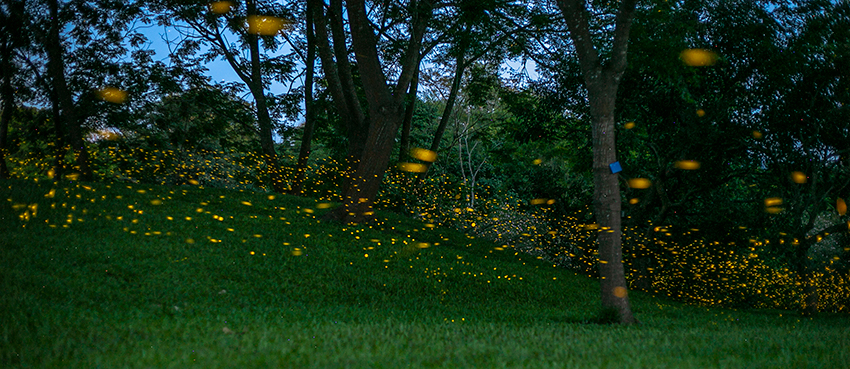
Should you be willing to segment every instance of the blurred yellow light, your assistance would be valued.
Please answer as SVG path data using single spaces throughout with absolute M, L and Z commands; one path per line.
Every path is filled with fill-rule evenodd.
M 799 184 L 803 184 L 807 182 L 807 177 L 805 173 L 799 171 L 795 171 L 791 173 L 791 178 L 795 183 Z
M 427 166 L 423 164 L 415 163 L 398 163 L 397 168 L 402 171 L 419 173 L 426 172 L 427 168 Z
M 106 87 L 98 91 L 99 98 L 106 101 L 118 104 L 122 103 L 126 100 L 127 96 L 126 92 L 114 87 Z
M 249 16 L 247 19 L 249 33 L 267 36 L 271 36 L 276 34 L 287 25 L 286 21 L 280 18 L 269 16 Z
M 699 117 L 703 117 L 706 113 L 703 109 L 699 109 L 696 111 L 696 115 Z
M 302 250 L 299 248 L 294 248 L 292 251 L 292 255 L 295 256 L 299 256 L 303 254 Z
M 158 199 L 153 199 L 155 200 L 151 200 L 151 204 L 154 205 L 160 205 L 162 204 L 162 200 Z
M 783 198 L 774 197 L 772 198 L 766 198 L 764 201 L 765 206 L 775 206 L 782 205 L 783 203 Z
M 695 170 L 700 168 L 700 163 L 696 161 L 690 160 L 681 160 L 683 161 L 679 161 L 675 162 L 675 167 L 679 169 L 688 170 Z
M 847 206 L 845 202 L 842 198 L 837 198 L 836 205 L 836 209 L 841 216 L 845 215 L 847 211 Z
M 776 214 L 782 212 L 784 209 L 780 207 L 768 207 L 764 210 L 768 213 L 772 214 Z
M 436 160 L 437 154 L 436 152 L 431 150 L 420 148 L 412 148 L 410 152 L 411 157 L 424 161 L 429 162 L 433 162 Z
M 756 139 L 760 139 L 764 136 L 763 135 L 760 131 L 755 130 L 753 131 L 752 132 L 752 137 Z
M 546 203 L 548 199 L 543 198 L 539 198 L 537 199 L 533 199 L 530 201 L 531 205 L 540 205 Z
M 617 287 L 615 287 L 613 291 L 614 296 L 618 297 L 619 298 L 623 298 L 627 295 L 627 291 L 626 288 L 619 286 Z
M 232 8 L 234 4 L 230 1 L 215 1 L 217 2 L 212 2 L 210 5 L 210 9 L 213 13 L 220 14 L 224 14 L 230 11 Z
M 680 57 L 686 65 L 691 66 L 709 66 L 715 64 L 717 60 L 717 54 L 712 51 L 704 49 L 686 49 L 680 53 Z
M 542 163 L 542 159 L 536 159 L 531 162 L 535 165 L 540 165 Z
M 629 203 L 633 205 L 639 203 L 640 200 L 637 198 L 633 198 L 629 200 Z
M 315 206 L 319 209 L 324 209 L 332 207 L 332 204 L 328 203 L 319 203 Z
M 639 189 L 643 189 L 647 188 L 651 186 L 651 181 L 645 178 L 634 178 L 628 180 L 629 187 Z
M 200 183 L 197 180 L 191 179 L 187 181 L 189 182 L 188 183 L 193 185 L 197 185 Z
M 624 128 L 627 129 L 633 129 L 635 126 L 635 122 L 628 122 L 624 124 Z

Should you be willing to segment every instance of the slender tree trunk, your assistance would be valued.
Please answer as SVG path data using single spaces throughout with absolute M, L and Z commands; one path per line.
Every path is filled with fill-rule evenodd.
M 808 265 L 805 265 L 800 277 L 802 286 L 802 300 L 801 313 L 804 315 L 811 316 L 816 315 L 818 311 L 819 293 L 814 279 L 815 273 Z
M 48 67 L 61 114 L 63 124 L 67 129 L 67 138 L 75 153 L 75 170 L 79 173 L 79 180 L 91 181 L 93 177 L 89 163 L 89 156 L 82 135 L 80 124 L 77 117 L 71 93 L 67 87 L 64 71 L 63 51 L 59 35 L 58 0 L 48 0 L 48 5 L 51 18 L 51 25 L 46 44 L 46 50 L 48 54 Z M 62 134 L 57 131 L 57 136 Z
M 800 231 L 798 235 L 797 239 L 801 240 L 799 245 L 796 245 L 795 254 L 795 258 L 797 275 L 797 279 L 800 284 L 801 290 L 800 308 L 799 312 L 803 315 L 811 316 L 816 314 L 818 309 L 818 295 L 816 286 L 814 282 L 814 273 L 808 258 L 808 252 L 815 242 L 814 237 L 808 238 L 805 237 L 805 231 Z
M 53 124 L 55 139 L 53 150 L 54 155 L 53 166 L 53 173 L 52 178 L 54 182 L 59 182 L 62 180 L 65 170 L 64 157 L 67 151 L 65 144 L 65 130 L 59 102 L 55 89 L 50 88 L 49 94 L 53 116 Z
M 410 90 L 408 94 L 408 104 L 405 110 L 404 118 L 402 123 L 398 161 L 401 162 L 406 160 L 409 154 L 410 148 L 410 135 L 414 111 L 417 98 L 420 68 L 417 64 L 411 84 Z
M 260 143 L 264 159 L 271 176 L 272 186 L 275 192 L 282 193 L 286 192 L 286 184 L 279 163 L 272 136 L 272 122 L 269 113 L 264 89 L 262 81 L 259 50 L 259 36 L 256 34 L 247 33 L 251 63 L 251 76 L 249 86 L 250 91 L 255 101 L 257 112 L 257 120 L 259 128 Z M 250 0 L 246 2 L 248 16 L 257 15 L 256 3 L 255 0 Z
M 463 54 L 460 54 L 456 59 L 456 68 L 446 105 L 442 113 L 440 121 L 429 149 L 434 152 L 438 151 L 443 136 L 451 116 L 459 91 L 462 79 L 466 66 Z M 426 172 L 422 172 L 417 175 L 417 184 L 424 180 L 432 163 L 426 163 Z
M 6 162 L 6 156 L 9 151 L 8 144 L 8 130 L 12 115 L 15 108 L 14 93 L 11 82 L 12 76 L 11 54 L 12 50 L 9 39 L 10 35 L 6 35 L 3 40 L 1 61 L 0 62 L 0 67 L 3 71 L 2 97 L 3 103 L 2 110 L 2 115 L 0 115 L 0 179 L 6 179 L 11 177 Z
M 292 184 L 291 193 L 297 195 L 303 195 L 303 183 L 306 177 L 306 169 L 311 150 L 311 145 L 315 124 L 315 116 L 313 104 L 313 83 L 316 53 L 315 34 L 313 28 L 313 23 L 314 5 L 312 1 L 307 1 L 306 18 L 306 27 L 307 47 L 304 94 L 305 102 L 305 121 L 296 169 L 295 177 Z

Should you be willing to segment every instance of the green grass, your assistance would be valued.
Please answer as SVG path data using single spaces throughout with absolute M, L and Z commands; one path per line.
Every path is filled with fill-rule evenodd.
M 741 311 L 690 306 L 636 292 L 630 295 L 635 313 L 643 324 L 626 327 L 597 324 L 598 283 L 529 256 L 460 234 L 388 213 L 379 213 L 381 224 L 350 226 L 320 221 L 324 206 L 310 199 L 259 193 L 194 188 L 117 184 L 63 184 L 57 187 L 45 182 L 0 180 L 0 367 L 188 367 L 211 368 L 280 367 L 453 367 L 652 368 L 839 368 L 850 364 L 850 321 L 846 316 L 826 315 L 810 318 L 784 311 Z

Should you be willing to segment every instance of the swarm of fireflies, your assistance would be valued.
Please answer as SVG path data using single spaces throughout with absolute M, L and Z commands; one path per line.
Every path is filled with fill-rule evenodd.
M 686 49 L 680 53 L 680 57 L 686 65 L 691 66 L 699 67 L 704 66 L 710 66 L 716 63 L 717 59 L 717 54 L 711 50 L 703 49 Z
M 127 93 L 124 91 L 114 87 L 106 87 L 98 91 L 98 97 L 102 100 L 113 103 L 117 104 L 121 104 L 125 101 L 127 97 Z

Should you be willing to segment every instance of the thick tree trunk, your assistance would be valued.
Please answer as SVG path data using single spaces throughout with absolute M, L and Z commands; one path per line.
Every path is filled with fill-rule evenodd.
M 80 180 L 89 181 L 93 179 L 93 175 L 91 171 L 89 156 L 82 135 L 82 131 L 75 110 L 71 93 L 67 87 L 64 71 L 63 51 L 59 34 L 58 4 L 57 0 L 48 0 L 49 11 L 51 18 L 51 25 L 46 44 L 46 49 L 48 56 L 48 67 L 61 114 L 63 123 L 67 130 L 67 138 L 75 153 L 75 165 L 74 169 L 78 172 Z M 57 135 L 62 134 L 57 131 Z
M 594 212 L 600 231 L 598 237 L 601 296 L 603 309 L 616 309 L 621 323 L 631 324 L 636 322 L 630 309 L 622 257 L 621 199 L 618 175 L 611 172 L 609 165 L 617 160 L 616 151 L 616 139 L 614 123 L 614 113 L 616 97 L 616 85 L 605 79 L 588 84 L 588 91 L 591 108 L 593 156 L 593 175 L 594 191 L 593 196 Z
M 362 0 L 346 0 L 352 51 L 357 62 L 363 94 L 368 107 L 368 115 L 363 111 L 349 66 L 342 13 L 342 0 L 331 0 L 328 6 L 327 16 L 333 36 L 333 56 L 328 42 L 325 18 L 316 13 L 317 44 L 330 91 L 338 111 L 348 131 L 349 141 L 349 174 L 343 189 L 343 204 L 326 215 L 326 217 L 344 222 L 363 222 L 373 219 L 373 206 L 391 155 L 395 138 L 402 121 L 402 116 L 411 81 L 420 58 L 421 43 L 433 10 L 433 3 L 429 1 L 419 1 L 411 4 L 414 13 L 409 31 L 410 37 L 405 54 L 401 59 L 401 70 L 393 87 L 389 86 L 378 53 L 378 42 Z M 316 2 L 317 8 L 325 6 L 323 2 L 312 0 Z
M 620 324 L 631 324 L 637 322 L 630 309 L 622 257 L 621 198 L 617 174 L 611 173 L 609 165 L 616 161 L 616 141 L 614 125 L 615 102 L 620 79 L 626 67 L 629 33 L 637 0 L 623 0 L 616 16 L 610 60 L 602 61 L 594 43 L 588 19 L 589 13 L 584 0 L 557 0 L 569 30 L 569 36 L 574 44 L 588 94 L 592 124 L 593 169 L 594 192 L 593 196 L 594 212 L 601 231 L 598 235 L 602 310 L 616 310 Z
M 303 130 L 301 143 L 296 168 L 295 177 L 292 184 L 291 193 L 297 195 L 303 195 L 303 183 L 306 177 L 307 164 L 311 150 L 311 145 L 315 124 L 315 117 L 313 103 L 313 83 L 316 53 L 315 34 L 313 28 L 313 23 L 314 5 L 312 1 L 307 1 L 306 18 L 306 27 L 307 47 L 304 94 L 305 100 L 305 122 Z
M 398 107 L 387 114 L 377 117 L 371 121 L 370 127 L 364 147 L 369 147 L 368 151 L 360 150 L 360 156 L 352 158 L 357 163 L 356 167 L 352 166 L 352 172 L 349 176 L 349 183 L 344 189 L 342 206 L 328 214 L 328 218 L 349 223 L 361 223 L 370 221 L 374 216 L 374 201 L 379 191 L 383 176 L 388 166 L 397 132 L 401 122 L 399 118 L 402 109 Z
M 272 186 L 275 192 L 280 193 L 284 193 L 287 188 L 283 174 L 280 168 L 272 136 L 272 124 L 268 109 L 265 93 L 263 87 L 260 64 L 259 47 L 259 35 L 249 33 L 248 36 L 249 51 L 251 60 L 251 76 L 249 86 L 250 91 L 255 101 L 257 112 L 257 120 L 259 128 L 260 143 L 264 159 L 271 176 Z M 255 0 L 250 0 L 246 2 L 248 16 L 257 15 L 256 4 Z

